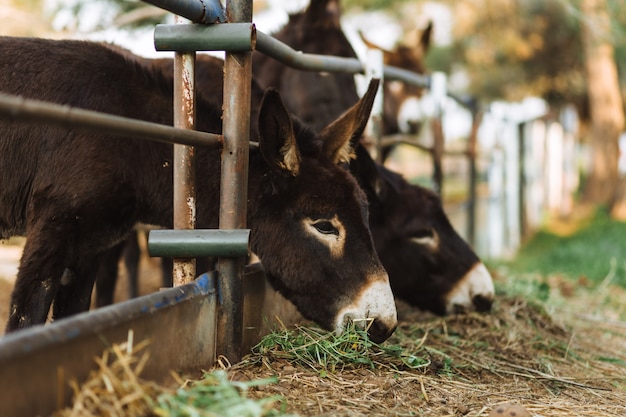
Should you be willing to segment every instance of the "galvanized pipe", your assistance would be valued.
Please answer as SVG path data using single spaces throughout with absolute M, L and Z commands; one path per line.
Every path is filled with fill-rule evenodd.
M 254 24 L 249 22 L 242 23 L 233 23 L 214 25 L 167 25 L 163 24 L 155 26 L 154 37 L 154 43 L 156 51 L 176 51 L 180 52 L 201 51 L 218 51 L 241 52 L 254 50 L 256 45 L 256 28 Z
M 233 52 L 256 50 L 282 62 L 291 67 L 303 70 L 348 73 L 364 73 L 365 69 L 362 63 L 357 59 L 314 54 L 301 53 L 282 42 L 256 29 L 252 23 L 231 23 L 211 26 L 195 25 L 180 26 L 176 25 L 158 25 L 155 31 L 154 40 L 156 50 L 163 51 L 179 50 L 183 51 L 194 50 L 204 51 L 225 50 Z M 430 88 L 430 77 L 392 66 L 385 66 L 383 70 L 384 79 L 401 81 L 424 88 Z
M 226 52 L 224 66 L 224 114 L 223 121 L 224 147 L 222 151 L 220 203 L 219 228 L 240 229 L 246 228 L 249 148 L 249 133 L 252 67 L 251 52 Z M 242 276 L 245 263 L 245 258 L 218 258 L 218 280 L 218 321 L 217 352 L 233 363 L 240 360 L 243 332 L 243 301 Z M 252 0 L 229 0 L 227 4 L 227 15 L 229 22 L 252 22 Z
M 173 13 L 186 18 L 195 23 L 211 24 L 219 22 L 221 23 L 226 22 L 226 17 L 222 6 L 219 0 L 143 0 L 146 2 Z
M 311 54 L 303 53 L 296 51 L 287 45 L 260 31 L 256 32 L 257 37 L 256 50 L 274 58 L 291 67 L 304 70 L 349 73 L 359 73 L 363 74 L 365 70 L 363 64 L 358 60 L 354 58 L 346 58 L 323 55 Z M 417 74 L 413 72 L 395 67 L 384 66 L 384 78 L 388 80 L 397 80 L 421 87 L 428 88 L 430 85 L 430 77 L 426 75 Z
M 205 257 L 209 256 L 232 257 L 240 257 L 248 255 L 248 246 L 250 229 L 196 229 L 194 230 L 152 230 L 149 232 L 148 245 L 148 251 L 151 256 L 188 257 Z
M 216 149 L 222 146 L 223 137 L 217 134 L 184 130 L 164 125 L 117 116 L 73 107 L 24 98 L 17 96 L 0 93 L 0 116 L 16 120 L 26 120 L 44 123 L 49 123 L 69 128 L 77 128 L 93 130 L 112 135 L 131 136 L 135 139 L 144 139 L 167 143 L 180 143 L 190 145 L 205 146 Z
M 194 229 L 196 222 L 196 160 L 194 147 L 175 143 L 174 148 L 173 187 L 173 209 L 174 217 L 173 221 L 174 229 Z M 174 59 L 174 126 L 182 129 L 195 130 L 195 52 L 176 52 Z M 196 275 L 195 258 L 173 258 L 173 285 L 178 286 L 193 281 Z M 188 26 L 178 15 L 175 20 L 180 27 Z

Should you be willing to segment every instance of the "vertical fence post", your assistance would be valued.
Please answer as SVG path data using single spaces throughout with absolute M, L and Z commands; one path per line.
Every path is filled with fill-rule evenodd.
M 384 66 L 383 53 L 380 49 L 368 48 L 367 53 L 365 69 L 365 74 L 368 79 L 377 78 L 381 80 L 373 105 L 366 131 L 368 150 L 374 160 L 382 164 L 382 156 L 381 139 L 383 132 L 383 81 Z
M 468 142 L 467 154 L 469 167 L 469 173 L 467 217 L 467 239 L 471 246 L 475 249 L 477 244 L 476 239 L 476 225 L 477 219 L 476 210 L 478 198 L 477 195 L 477 183 L 478 179 L 477 170 L 477 164 L 476 160 L 477 156 L 477 139 L 478 131 L 482 118 L 482 113 L 478 112 L 476 108 L 472 108 L 472 126 Z
M 232 53 L 226 52 L 224 67 L 224 116 L 223 123 L 224 145 L 222 153 L 220 203 L 220 228 L 240 229 L 246 227 L 249 148 L 249 133 L 251 90 L 251 52 Z M 243 332 L 243 301 L 242 276 L 245 259 L 240 258 L 219 258 L 218 263 L 219 280 L 218 285 L 218 300 L 219 304 L 218 321 L 217 352 L 232 362 L 240 361 Z M 252 0 L 228 0 L 226 7 L 226 15 L 230 23 L 252 22 Z
M 433 164 L 433 175 L 435 192 L 442 196 L 443 188 L 443 176 L 442 161 L 444 150 L 443 115 L 443 109 L 447 95 L 446 86 L 446 75 L 441 72 L 434 72 L 431 77 L 431 84 L 430 89 L 435 105 L 435 116 L 432 123 L 434 141 L 432 150 Z
M 195 151 L 193 146 L 174 144 L 174 165 L 173 170 L 174 188 L 174 229 L 195 229 L 196 215 L 196 202 Z M 186 129 L 195 129 L 195 124 L 195 52 L 183 53 L 175 52 L 174 65 L 174 127 Z M 195 259 L 174 259 L 173 274 L 174 286 L 181 285 L 192 281 L 195 277 Z M 176 23 L 183 24 L 187 23 L 186 19 L 176 15 Z
M 519 123 L 517 128 L 518 130 L 518 146 L 519 156 L 518 160 L 519 184 L 518 192 L 519 218 L 520 240 L 523 241 L 528 235 L 527 195 L 526 157 L 527 150 L 526 129 L 526 123 Z
M 505 242 L 504 235 L 504 170 L 504 154 L 502 149 L 499 145 L 492 149 L 488 173 L 488 183 L 489 193 L 487 222 L 488 238 L 488 258 L 496 259 L 502 256 Z

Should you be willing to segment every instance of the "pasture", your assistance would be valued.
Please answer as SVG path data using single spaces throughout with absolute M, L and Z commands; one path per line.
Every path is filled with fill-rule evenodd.
M 589 243 L 593 229 L 600 233 L 624 226 L 599 215 L 542 231 L 524 247 L 515 261 L 490 265 L 496 284 L 497 296 L 491 313 L 474 313 L 442 318 L 399 304 L 400 324 L 392 338 L 380 345 L 374 344 L 355 331 L 339 337 L 320 330 L 308 322 L 294 329 L 276 329 L 239 363 L 230 365 L 222 362 L 226 376 L 212 370 L 198 370 L 198 374 L 180 376 L 185 389 L 175 394 L 176 385 L 160 386 L 125 371 L 141 364 L 140 359 L 149 360 L 150 347 L 136 341 L 137 352 L 116 362 L 111 352 L 109 361 L 83 389 L 84 398 L 95 392 L 99 399 L 93 415 L 144 416 L 148 410 L 162 409 L 154 415 L 209 415 L 212 407 L 220 407 L 220 399 L 231 404 L 219 415 L 228 415 L 229 406 L 240 415 L 354 416 L 359 415 L 487 416 L 496 404 L 515 401 L 536 416 L 617 416 L 626 413 L 626 292 L 609 260 L 603 268 L 577 275 L 566 269 L 571 262 L 562 252 L 563 262 L 548 258 L 557 248 L 561 252 L 569 250 L 583 264 L 590 264 L 600 256 Z M 150 276 L 159 277 L 157 265 L 145 258 L 141 292 L 146 291 Z M 105 414 L 114 409 L 127 401 L 123 413 Z M 88 415 L 83 408 L 73 414 L 68 410 L 58 415 Z M 103 383 L 103 376 L 120 383 L 107 386 Z M 624 237 L 610 235 L 614 245 L 620 245 L 615 239 Z M 585 242 L 588 251 L 576 252 Z M 107 395 L 118 398 L 110 403 L 106 401 Z M 202 371 L 210 372 L 204 380 L 200 379 Z M 118 288 L 118 297 L 123 297 L 124 288 Z M 89 407 L 89 400 L 77 405 Z M 545 250 L 533 251 L 538 244 Z M 193 400 L 198 408 L 194 414 Z

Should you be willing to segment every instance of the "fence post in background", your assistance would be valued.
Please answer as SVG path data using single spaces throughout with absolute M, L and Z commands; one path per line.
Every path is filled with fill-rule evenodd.
M 226 229 L 246 229 L 249 146 L 249 134 L 251 91 L 251 71 L 252 67 L 251 52 L 226 52 L 224 67 L 224 112 L 223 123 L 224 145 L 222 152 L 219 227 Z M 218 299 L 217 354 L 226 357 L 231 364 L 240 360 L 243 334 L 243 299 L 242 278 L 245 258 L 218 258 Z M 226 7 L 226 15 L 230 23 L 252 22 L 252 0 L 228 0 Z
M 186 145 L 174 144 L 173 193 L 174 204 L 173 208 L 174 218 L 173 224 L 175 229 L 194 229 L 196 221 L 196 191 L 195 162 L 195 147 Z M 174 63 L 174 127 L 193 130 L 195 126 L 195 52 L 175 52 Z M 196 275 L 194 258 L 175 258 L 173 266 L 173 283 L 175 287 L 193 281 Z M 179 16 L 175 16 L 176 24 L 187 24 L 187 20 Z
M 504 244 L 504 235 L 503 214 L 504 194 L 503 190 L 504 180 L 504 157 L 502 147 L 496 146 L 492 151 L 488 171 L 488 184 L 489 194 L 487 221 L 488 239 L 487 243 L 488 247 L 487 252 L 489 258 L 496 259 L 501 257 Z
M 467 240 L 474 249 L 477 244 L 476 237 L 476 225 L 477 221 L 476 210 L 478 198 L 477 193 L 477 184 L 478 180 L 476 159 L 477 155 L 477 136 L 479 127 L 482 120 L 482 114 L 475 106 L 471 109 L 472 119 L 472 127 L 468 141 L 467 154 L 469 169 L 468 199 L 467 212 Z
M 381 139 L 383 132 L 383 76 L 384 68 L 383 53 L 380 49 L 368 48 L 367 53 L 365 69 L 365 74 L 368 79 L 377 78 L 381 80 L 372 108 L 369 121 L 366 128 L 364 144 L 375 161 L 382 163 L 382 154 Z
M 576 133 L 578 129 L 578 119 L 577 112 L 574 106 L 570 104 L 566 106 L 561 110 L 560 117 L 560 122 L 563 127 L 563 151 L 564 155 L 563 160 L 563 195 L 560 213 L 561 216 L 567 216 L 572 212 L 574 204 L 574 199 L 573 195 L 578 187 L 578 177 L 576 169 Z
M 505 251 L 504 255 L 509 255 L 515 252 L 518 248 L 520 244 L 519 203 L 519 183 L 520 179 L 518 166 L 519 158 L 518 121 L 512 117 L 508 116 L 505 121 L 505 126 L 503 130 L 504 169 L 505 175 L 504 179 L 505 207 L 505 222 L 504 226 L 505 236 Z
M 527 237 L 528 231 L 528 224 L 526 207 L 527 181 L 525 170 L 526 166 L 525 167 L 527 148 L 525 132 L 526 132 L 525 126 L 526 127 L 525 123 L 519 123 L 517 127 L 518 131 L 518 150 L 519 148 L 518 156 L 518 169 L 519 185 L 518 192 L 519 220 L 520 236 L 522 241 Z
M 445 140 L 443 130 L 443 109 L 447 95 L 446 81 L 446 75 L 441 72 L 434 72 L 431 77 L 430 91 L 434 101 L 435 107 L 435 115 L 432 122 L 433 136 L 434 141 L 432 150 L 433 164 L 433 178 L 435 191 L 442 196 L 443 177 L 442 162 Z
M 525 163 L 526 167 L 527 187 L 528 197 L 526 201 L 526 219 L 530 231 L 534 230 L 541 225 L 546 206 L 546 175 L 545 171 L 546 167 L 546 153 L 547 147 L 545 143 L 546 139 L 546 122 L 541 119 L 535 119 L 530 124 L 527 139 L 528 151 Z
M 562 194 L 564 177 L 563 172 L 564 163 L 563 158 L 563 129 L 559 123 L 553 121 L 548 124 L 546 131 L 546 176 L 547 184 L 546 188 L 547 204 L 547 208 L 550 214 L 560 213 L 562 202 L 563 192 Z

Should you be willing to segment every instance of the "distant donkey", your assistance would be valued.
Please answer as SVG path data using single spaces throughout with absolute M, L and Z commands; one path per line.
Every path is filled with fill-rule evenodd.
M 1 119 L 0 126 L 0 238 L 23 234 L 27 238 L 11 300 L 7 332 L 45 322 L 51 303 L 55 320 L 88 310 L 96 271 L 108 250 L 127 238 L 137 223 L 172 227 L 172 146 L 140 139 Z M 351 108 L 316 135 L 289 115 L 276 91 L 266 91 L 259 109 L 258 134 L 259 148 L 250 150 L 248 226 L 251 230 L 250 248 L 261 260 L 270 283 L 310 319 L 327 328 L 341 330 L 350 319 L 360 324 L 366 319 L 374 319 L 368 333 L 374 341 L 385 341 L 397 324 L 395 305 L 386 273 L 377 257 L 367 223 L 368 211 L 366 197 L 352 176 L 343 168 L 353 152 L 351 144 L 363 134 L 378 83 L 372 82 L 367 94 Z M 157 69 L 97 43 L 2 37 L 0 41 L 0 92 L 172 125 L 172 79 Z M 216 227 L 218 218 L 220 150 L 197 147 L 197 225 L 201 228 Z M 221 132 L 221 109 L 197 94 L 198 131 Z M 62 279 L 65 268 L 75 272 Z

